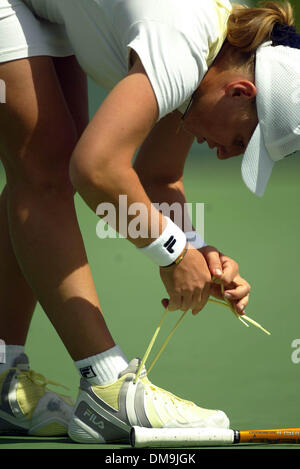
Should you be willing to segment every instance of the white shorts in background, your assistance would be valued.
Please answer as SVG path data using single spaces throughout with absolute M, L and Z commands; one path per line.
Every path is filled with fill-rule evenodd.
M 74 54 L 73 50 L 66 35 L 64 25 L 51 23 L 48 21 L 35 17 L 34 15 L 22 0 L 0 0 L 0 62 L 5 62 L 29 57 L 38 56 L 66 57 Z

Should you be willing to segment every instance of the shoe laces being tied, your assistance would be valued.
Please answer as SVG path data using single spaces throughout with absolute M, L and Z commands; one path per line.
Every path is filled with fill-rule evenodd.
M 17 367 L 13 369 L 15 369 L 19 371 L 18 376 L 20 379 L 26 379 L 39 386 L 42 386 L 46 391 L 46 386 L 49 385 L 59 386 L 64 388 L 64 389 L 68 390 L 69 389 L 65 386 L 61 384 L 46 378 L 42 374 L 38 373 L 31 369 L 27 370 L 23 370 Z
M 31 415 L 38 401 L 42 398 L 45 393 L 50 392 L 54 392 L 46 387 L 49 385 L 62 387 L 67 390 L 69 389 L 65 386 L 52 380 L 45 378 L 42 374 L 38 373 L 31 369 L 23 370 L 17 367 L 12 369 L 14 369 L 18 372 L 16 377 L 19 381 L 18 385 L 19 397 L 19 403 L 25 414 L 30 414 Z M 73 401 L 69 396 L 65 395 L 55 392 L 55 394 L 61 398 L 64 402 L 70 405 L 73 405 Z
M 224 286 L 222 282 L 217 278 L 213 277 L 212 281 L 215 283 L 220 284 L 222 294 L 224 301 L 209 298 L 208 301 L 212 303 L 221 305 L 226 307 L 230 309 L 238 320 L 240 320 L 245 326 L 249 327 L 249 324 L 247 322 L 253 325 L 263 331 L 265 334 L 270 335 L 270 332 L 263 328 L 260 324 L 244 314 L 242 318 L 239 314 L 238 314 L 233 305 L 229 300 L 224 297 Z M 150 354 L 163 323 L 166 317 L 168 310 L 168 306 L 164 312 L 155 332 L 141 361 L 139 366 L 134 380 L 135 385 L 147 360 Z M 148 375 L 155 364 L 171 338 L 174 333 L 186 315 L 188 311 L 185 311 L 180 317 L 171 331 L 162 345 L 159 349 L 152 362 L 148 369 Z M 167 394 L 171 394 L 155 386 L 149 382 L 153 388 L 153 390 L 158 390 Z M 187 403 L 190 401 L 185 401 L 172 395 L 177 400 Z

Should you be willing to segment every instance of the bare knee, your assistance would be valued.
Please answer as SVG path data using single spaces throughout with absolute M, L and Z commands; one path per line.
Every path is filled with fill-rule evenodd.
M 8 85 L 7 102 L 5 106 L 0 108 L 0 155 L 6 171 L 8 186 L 24 184 L 36 191 L 52 188 L 58 188 L 70 184 L 69 177 L 69 161 L 78 139 L 77 130 L 60 89 L 57 85 L 56 73 L 51 59 L 46 57 L 37 57 L 29 60 L 16 61 L 1 65 L 1 73 Z
M 20 186 L 36 193 L 59 191 L 74 191 L 69 176 L 69 161 L 73 150 L 76 144 L 76 139 L 69 136 L 60 142 L 55 141 L 51 142 L 46 141 L 44 145 L 38 150 L 24 149 L 19 155 L 9 155 L 3 158 L 3 162 L 6 174 L 8 188 Z

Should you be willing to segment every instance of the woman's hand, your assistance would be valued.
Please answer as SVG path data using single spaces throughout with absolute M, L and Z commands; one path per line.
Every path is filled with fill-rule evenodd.
M 176 266 L 168 268 L 160 268 L 160 274 L 163 282 L 169 295 L 169 300 L 163 300 L 163 304 L 171 311 L 181 310 L 184 311 L 191 309 L 193 314 L 197 314 L 207 303 L 210 294 L 211 282 L 211 275 L 206 262 L 205 258 L 202 253 L 195 249 L 188 249 L 186 254 L 182 261 Z
M 249 301 L 250 286 L 248 282 L 239 275 L 239 266 L 235 261 L 221 253 L 215 248 L 211 246 L 207 246 L 200 249 L 206 260 L 211 275 L 216 278 L 216 282 L 211 284 L 210 295 L 216 298 L 229 300 L 234 307 L 237 313 L 242 314 Z M 224 298 L 223 296 L 221 290 L 221 284 L 224 285 Z

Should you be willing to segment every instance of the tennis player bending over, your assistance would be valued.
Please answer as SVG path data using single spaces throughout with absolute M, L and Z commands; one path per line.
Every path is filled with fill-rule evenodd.
M 0 0 L 0 78 L 6 83 L 6 103 L 0 106 L 1 124 L 0 129 L 1 157 L 6 173 L 7 185 L 1 197 L 0 270 L 1 337 L 7 344 L 6 364 L 0 365 L 0 433 L 27 433 L 37 435 L 59 435 L 68 432 L 73 441 L 93 443 L 127 441 L 130 427 L 136 424 L 149 427 L 176 426 L 205 426 L 226 427 L 230 424 L 223 411 L 202 409 L 150 384 L 144 370 L 135 381 L 139 361 L 135 359 L 129 362 L 112 337 L 105 323 L 90 271 L 74 207 L 73 192 L 77 191 L 94 212 L 101 202 L 112 202 L 118 211 L 119 196 L 126 194 L 129 206 L 137 202 L 148 208 L 140 226 L 149 236 L 128 239 L 144 254 L 156 262 L 169 297 L 169 310 L 191 310 L 195 315 L 204 307 L 210 295 L 221 297 L 220 286 L 212 283 L 212 276 L 218 276 L 237 311 L 241 315 L 248 302 L 250 286 L 240 275 L 237 263 L 213 248 L 204 246 L 198 235 L 186 235 L 175 223 L 154 209 L 153 202 L 186 202 L 182 180 L 185 161 L 195 137 L 218 149 L 218 158 L 223 159 L 243 154 L 249 143 L 251 163 L 263 150 L 259 122 L 265 132 L 271 122 L 265 116 L 264 100 L 270 89 L 256 84 L 254 64 L 257 57 L 258 73 L 268 64 L 272 80 L 276 81 L 281 59 L 292 53 L 290 41 L 296 41 L 291 6 L 269 2 L 261 8 L 232 7 L 228 0 L 165 0 L 161 3 L 154 0 L 63 0 Z M 30 369 L 24 347 L 31 318 L 37 301 L 41 304 L 62 340 L 82 377 L 79 394 L 75 407 L 63 396 L 45 389 L 46 380 Z M 89 124 L 88 116 L 86 74 L 103 87 L 112 90 Z M 246 182 L 253 185 L 257 176 L 248 161 Z M 151 229 L 158 220 L 158 234 L 153 238 Z M 196 249 L 190 249 L 186 239 L 194 239 Z M 132 162 L 135 151 L 140 150 L 133 168 Z M 288 42 L 280 48 L 282 38 Z

